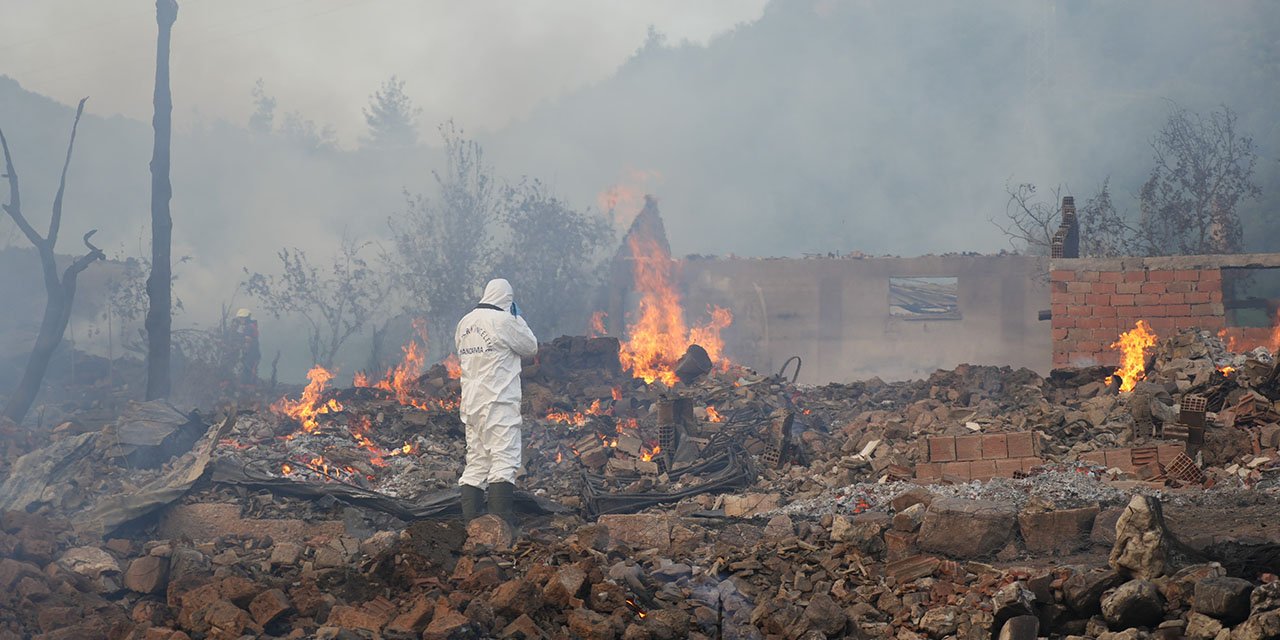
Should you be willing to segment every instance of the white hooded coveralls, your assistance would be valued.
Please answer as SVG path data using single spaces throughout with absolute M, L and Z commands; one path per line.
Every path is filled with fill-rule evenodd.
M 514 297 L 511 285 L 504 279 L 493 279 L 486 286 L 481 303 L 498 309 L 478 307 L 463 317 L 457 326 L 455 338 L 461 371 L 461 393 L 460 416 L 465 426 L 466 440 L 466 466 L 458 483 L 485 489 L 492 481 L 514 483 L 521 461 L 521 358 L 536 355 L 537 340 L 524 319 L 510 313 Z

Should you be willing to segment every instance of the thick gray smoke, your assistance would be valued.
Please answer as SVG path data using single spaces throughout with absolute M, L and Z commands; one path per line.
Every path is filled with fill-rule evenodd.
M 448 117 L 477 136 L 500 177 L 538 177 L 578 209 L 613 200 L 626 210 L 646 191 L 659 196 L 674 252 L 776 256 L 855 251 L 896 254 L 999 250 L 1009 245 L 988 219 L 1004 212 L 1006 182 L 1033 182 L 1087 199 L 1108 175 L 1119 207 L 1134 212 L 1133 197 L 1150 167 L 1150 141 L 1174 102 L 1201 113 L 1228 104 L 1260 148 L 1257 179 L 1265 194 L 1243 210 L 1250 249 L 1274 248 L 1280 232 L 1266 212 L 1280 206 L 1280 131 L 1273 114 L 1280 95 L 1280 5 L 1267 0 L 1227 3 L 1151 0 L 1129 3 L 996 1 L 913 4 L 886 1 L 775 0 L 762 10 L 724 1 L 666 23 L 659 19 L 688 3 L 655 3 L 651 9 L 599 9 L 596 3 L 507 4 L 506 13 L 457 8 L 477 3 L 401 3 L 397 8 L 341 2 L 272 4 L 269 14 L 217 21 L 211 0 L 186 0 L 175 32 L 174 253 L 194 258 L 177 269 L 186 311 L 176 324 L 209 321 L 243 278 L 241 269 L 272 271 L 280 246 L 300 246 L 319 258 L 333 254 L 344 231 L 375 241 L 386 237 L 386 218 L 404 210 L 404 192 L 432 194 L 431 170 L 442 166 L 435 125 Z M 117 43 L 119 64 L 77 61 L 74 47 L 47 61 L 0 55 L 0 84 L 0 118 L 20 166 L 27 212 L 47 213 L 72 114 L 69 95 L 56 103 L 21 87 L 74 85 L 126 87 L 131 101 L 112 91 L 89 102 L 70 176 L 63 247 L 71 251 L 81 229 L 98 227 L 104 248 L 132 255 L 146 253 L 150 126 L 146 121 L 155 20 L 141 9 L 117 28 L 132 40 Z M 393 151 L 358 149 L 360 109 L 376 86 L 393 73 L 408 79 L 405 90 L 423 110 L 417 148 Z M 252 81 L 259 77 L 277 102 L 272 134 L 249 131 Z M 288 120 L 335 126 L 337 147 L 315 147 L 281 131 Z M 23 33 L 58 32 L 57 13 L 22 5 L 5 11 L 29 20 Z M 305 350 L 294 343 L 280 366 L 289 377 L 304 369 Z M 342 51 L 385 48 L 389 51 L 380 69 Z M 488 29 L 505 34 L 505 46 L 483 46 L 463 34 Z M 427 21 L 458 35 L 439 39 L 412 35 Z M 65 0 L 59 11 L 102 11 L 99 3 Z M 349 348 L 343 359 L 358 367 L 367 355 L 367 342 Z M 524 45 L 560 33 L 562 46 L 545 50 Z M 703 37 L 745 22 L 706 42 L 682 43 L 678 36 Z M 107 27 L 93 27 L 81 38 L 115 38 Z M 646 39 L 637 18 L 660 25 Z M 0 220 L 0 242 L 11 237 L 11 224 Z M 234 87 L 219 84 L 224 75 L 244 79 Z M 287 332 L 264 321 L 265 336 Z M 96 117 L 119 110 L 132 117 Z M 102 23 L 124 19 L 106 11 Z

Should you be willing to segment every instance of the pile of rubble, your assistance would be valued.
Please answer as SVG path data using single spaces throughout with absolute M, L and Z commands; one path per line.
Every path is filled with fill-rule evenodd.
M 233 412 L 214 420 L 160 403 L 141 404 L 101 431 L 64 424 L 49 445 L 5 462 L 0 506 L 0 637 L 157 638 L 323 637 L 328 638 L 825 638 L 830 637 L 965 638 L 1108 637 L 1266 638 L 1280 634 L 1280 542 L 1264 525 L 1278 516 L 1277 369 L 1269 353 L 1231 354 L 1210 334 L 1186 331 L 1155 346 L 1136 390 L 1120 394 L 1104 369 L 1060 371 L 1046 378 L 1026 370 L 967 365 L 913 382 L 868 381 L 811 388 L 724 364 L 669 385 L 633 379 L 620 369 L 616 339 L 563 338 L 545 346 L 525 370 L 526 448 L 518 534 L 494 517 L 458 523 L 455 484 L 464 454 L 455 375 L 444 365 L 343 388 L 327 372 L 268 412 Z

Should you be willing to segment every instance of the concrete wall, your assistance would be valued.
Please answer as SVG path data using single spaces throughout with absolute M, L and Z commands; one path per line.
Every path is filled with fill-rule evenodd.
M 698 313 L 712 303 L 733 311 L 734 323 L 724 332 L 727 353 L 736 361 L 766 373 L 776 372 L 787 358 L 796 354 L 803 359 L 802 382 L 850 381 L 878 376 L 884 379 L 911 379 L 964 363 L 1026 367 L 1046 374 L 1050 367 L 1051 341 L 1050 322 L 1038 320 L 1038 311 L 1048 309 L 1047 259 L 1016 256 L 928 256 L 912 258 L 690 259 L 682 263 L 680 280 L 691 323 L 702 320 Z M 911 320 L 889 317 L 889 279 L 897 277 L 957 277 L 960 316 L 959 320 Z
M 1242 254 L 1110 259 L 1054 259 L 1051 266 L 1053 346 L 1053 367 L 1117 365 L 1121 355 L 1110 347 L 1122 332 L 1132 329 L 1138 320 L 1146 320 L 1158 337 L 1166 337 L 1179 330 L 1194 327 L 1218 332 L 1237 352 L 1264 345 L 1273 348 L 1271 328 L 1228 327 L 1224 303 L 1222 268 L 1280 268 L 1280 254 Z

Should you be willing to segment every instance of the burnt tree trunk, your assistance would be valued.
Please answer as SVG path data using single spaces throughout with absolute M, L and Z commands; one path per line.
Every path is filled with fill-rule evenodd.
M 0 130 L 0 145 L 3 149 L 6 173 L 9 185 L 9 201 L 3 208 L 35 247 L 40 259 L 47 300 L 40 328 L 21 380 L 5 404 L 3 415 L 15 422 L 20 422 L 25 418 L 40 390 L 49 364 L 65 333 L 69 320 L 76 289 L 77 276 L 93 262 L 105 258 L 104 254 L 88 240 L 96 231 L 85 233 L 84 242 L 90 251 L 67 267 L 60 279 L 57 269 L 55 247 L 60 226 L 67 171 L 70 163 L 76 133 L 86 98 L 80 101 L 75 118 L 58 189 L 54 202 L 48 233 L 43 237 L 31 226 L 22 211 L 18 178 L 5 137 Z
M 171 253 L 172 220 L 170 213 L 172 190 L 170 180 L 170 156 L 172 103 L 169 82 L 169 55 L 171 30 L 177 16 L 178 6 L 175 0 L 156 0 L 156 13 L 158 28 L 153 124 L 154 134 L 153 156 L 150 165 L 152 177 L 151 205 L 152 223 L 152 268 L 146 284 L 149 306 L 145 321 L 148 342 L 147 361 L 147 385 L 146 396 L 148 400 L 168 397 L 171 389 L 171 302 L 172 298 Z

